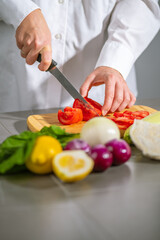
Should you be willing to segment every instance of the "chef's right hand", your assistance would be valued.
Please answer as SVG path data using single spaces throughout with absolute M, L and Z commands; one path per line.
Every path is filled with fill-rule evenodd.
M 49 67 L 51 63 L 52 59 L 51 35 L 50 31 L 42 13 L 40 9 L 37 9 L 33 11 L 28 15 L 26 17 L 21 23 L 18 27 L 16 31 L 16 40 L 18 48 L 21 50 L 21 56 L 26 59 L 26 63 L 30 65 L 31 65 L 37 60 L 39 52 L 40 54 L 41 52 L 41 62 L 38 67 L 42 71 L 46 71 Z

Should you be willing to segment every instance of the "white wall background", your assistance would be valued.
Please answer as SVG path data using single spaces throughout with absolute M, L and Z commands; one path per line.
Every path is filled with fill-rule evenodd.
M 152 99 L 159 98 L 160 100 L 160 31 L 153 40 L 148 47 L 139 58 L 135 64 L 136 68 L 137 77 L 138 93 L 137 99 Z

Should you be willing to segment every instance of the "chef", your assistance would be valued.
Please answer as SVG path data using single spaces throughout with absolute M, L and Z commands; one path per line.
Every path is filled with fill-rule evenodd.
M 97 101 L 103 105 L 103 116 L 109 111 L 121 110 L 134 104 L 136 99 L 137 93 L 134 64 L 136 60 L 149 44 L 152 40 L 158 31 L 160 26 L 160 12 L 157 0 L 44 0 L 0 0 L 0 112 L 40 109 L 59 107 L 72 106 L 73 99 L 60 84 L 50 73 L 46 71 L 50 64 L 52 58 L 58 63 L 58 67 L 83 96 L 87 96 Z M 40 52 L 42 56 L 42 60 L 40 65 L 36 60 Z

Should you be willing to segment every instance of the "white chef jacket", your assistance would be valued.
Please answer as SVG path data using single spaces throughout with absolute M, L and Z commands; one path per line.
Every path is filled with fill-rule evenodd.
M 53 58 L 58 64 L 58 66 L 71 82 L 78 90 L 88 75 L 98 66 L 108 66 L 117 69 L 123 76 L 132 92 L 137 96 L 137 91 L 135 79 L 135 72 L 133 66 L 136 60 L 152 40 L 158 31 L 160 26 L 160 12 L 157 0 L 22 0 L 0 0 L 0 112 L 36 109 L 71 106 L 73 103 L 73 99 L 53 76 L 48 72 L 42 72 L 38 70 L 37 63 L 31 66 L 26 64 L 24 59 L 20 56 L 20 50 L 16 47 L 15 31 L 24 18 L 31 12 L 36 9 L 40 8 L 48 24 L 52 37 Z M 99 87 L 94 87 L 89 91 L 89 96 L 103 105 L 104 99 L 104 85 Z

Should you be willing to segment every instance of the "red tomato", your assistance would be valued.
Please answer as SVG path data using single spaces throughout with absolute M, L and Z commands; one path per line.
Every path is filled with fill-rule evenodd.
M 120 124 L 124 124 L 124 123 L 129 125 L 133 124 L 134 120 L 126 117 L 117 117 L 115 120 L 116 123 Z
M 63 124 L 64 125 L 69 125 L 75 123 L 76 123 L 83 120 L 83 117 L 82 110 L 78 108 L 65 107 L 67 108 L 64 108 L 64 112 L 61 110 L 58 111 L 58 118 L 59 122 Z
M 149 115 L 149 112 L 147 111 L 134 111 L 136 112 L 132 112 L 132 116 L 135 116 L 136 120 L 138 116 L 139 119 L 140 117 L 143 118 Z
M 126 129 L 131 125 L 132 125 L 134 120 L 126 118 L 127 117 L 119 117 L 111 116 L 107 116 L 107 118 L 108 118 L 116 123 L 119 129 L 121 130 L 121 129 L 125 130 Z
M 132 115 L 132 111 L 127 110 L 123 112 L 122 111 L 123 116 L 127 117 L 131 117 Z
M 116 121 L 116 117 L 112 115 L 113 116 L 106 116 L 107 118 L 115 122 Z
M 121 130 L 126 130 L 129 126 L 130 125 L 124 124 L 117 124 L 118 128 Z
M 113 116 L 118 117 L 123 117 L 123 115 L 124 117 L 123 112 L 114 112 Z
M 135 119 L 139 118 L 137 119 L 142 118 L 143 118 L 149 115 L 149 113 L 150 112 L 141 110 L 139 111 L 131 111 L 127 110 L 123 112 L 123 116 L 129 117 L 134 119 L 137 118 Z
M 149 112 L 147 111 L 131 111 L 127 110 L 123 112 L 116 112 L 112 114 L 114 115 L 108 116 L 106 117 L 108 118 L 115 122 L 121 131 L 122 129 L 124 130 L 126 129 L 133 124 L 135 118 L 136 119 L 141 119 L 147 116 L 148 114 L 149 116 Z
M 73 108 L 78 108 L 82 110 L 83 114 L 83 120 L 86 121 L 87 121 L 92 118 L 97 116 L 98 115 L 95 113 L 98 113 L 100 115 L 102 115 L 102 109 L 101 111 L 102 106 L 100 104 L 93 100 L 89 98 L 85 97 L 85 99 L 95 110 L 97 112 L 95 112 L 84 104 L 81 100 L 77 99 L 76 98 L 73 104 Z

